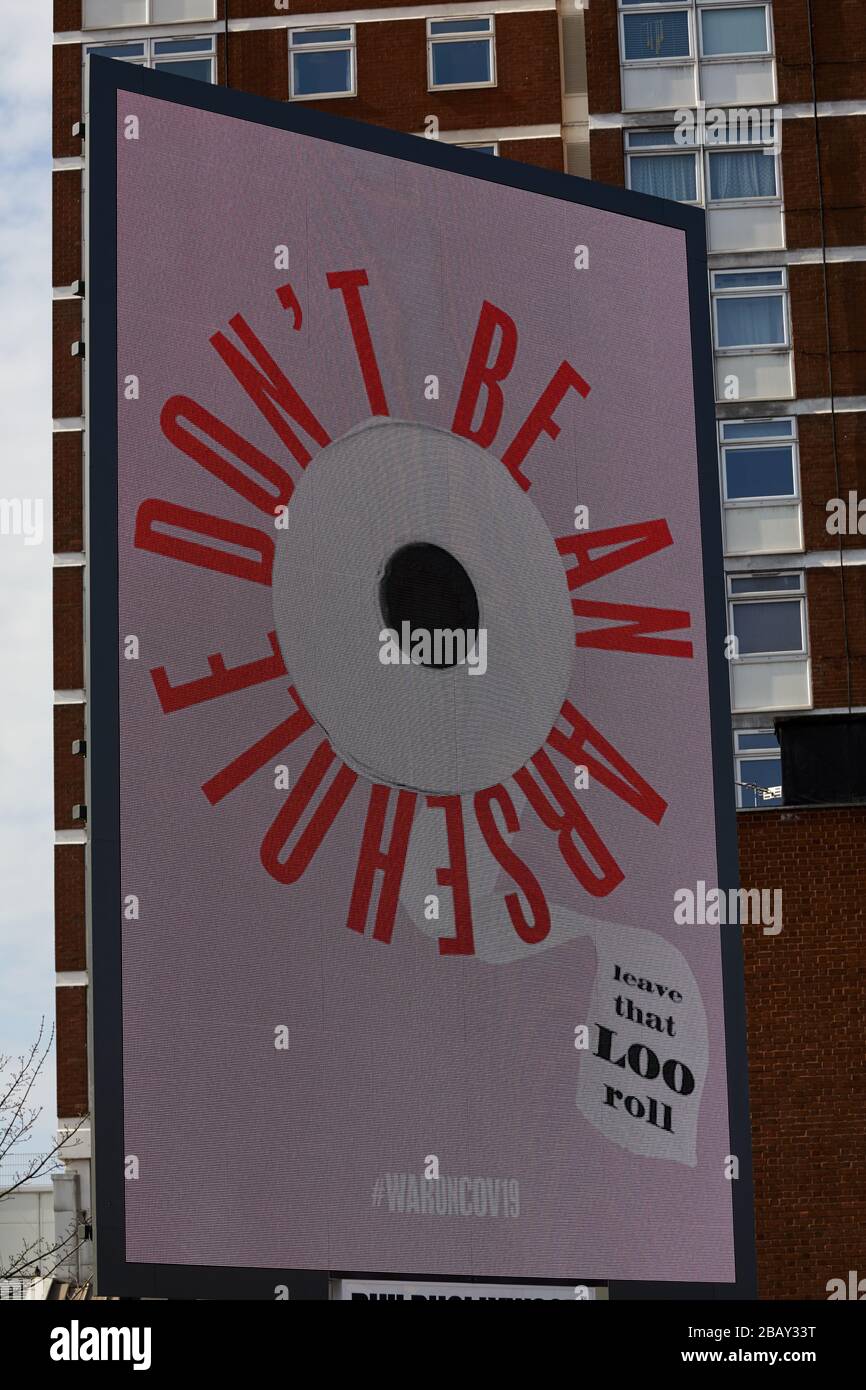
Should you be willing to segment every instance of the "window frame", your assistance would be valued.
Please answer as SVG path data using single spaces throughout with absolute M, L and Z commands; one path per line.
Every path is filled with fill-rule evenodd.
M 703 207 L 704 173 L 700 147 L 697 141 L 682 145 L 672 144 L 648 145 L 632 148 L 630 144 L 630 137 L 634 134 L 673 133 L 676 127 L 660 126 L 658 127 L 627 127 L 624 132 L 624 149 L 626 184 L 630 191 L 635 191 L 631 179 L 631 169 L 632 161 L 648 157 L 692 155 L 695 166 L 695 178 L 696 198 L 692 200 L 667 200 L 679 202 L 684 206 Z
M 287 30 L 289 101 L 309 102 L 322 100 L 343 99 L 357 96 L 357 28 L 354 23 L 337 25 L 331 24 L 301 25 L 293 26 Z M 349 51 L 350 86 L 348 90 L 297 94 L 294 90 L 295 82 L 294 53 Z M 301 33 L 317 33 L 340 32 L 349 29 L 349 39 L 294 46 L 293 39 L 295 35 Z M 326 18 L 328 12 L 322 12 Z
M 799 445 L 796 416 L 767 418 L 755 423 L 790 423 L 792 427 L 790 433 L 766 434 L 751 437 L 744 435 L 736 439 L 725 439 L 725 427 L 731 423 L 748 424 L 752 422 L 724 420 L 718 422 L 718 429 L 721 495 L 725 508 L 734 510 L 746 508 L 801 505 L 801 485 L 799 459 Z M 772 449 L 788 445 L 792 448 L 792 482 L 794 490 L 792 494 L 780 495 L 755 494 L 748 497 L 729 498 L 728 489 L 726 456 L 728 452 L 751 450 Z
M 622 0 L 618 0 L 618 33 L 621 67 L 640 70 L 655 67 L 675 65 L 679 66 L 692 65 L 696 62 L 695 9 L 693 0 L 670 0 L 666 3 L 660 3 L 660 0 L 645 0 L 645 3 L 625 4 Z M 625 17 L 629 15 L 645 15 L 649 17 L 661 13 L 675 11 L 686 13 L 687 19 L 689 50 L 686 55 L 655 58 L 628 58 L 626 54 L 625 31 Z
M 699 61 L 708 64 L 720 63 L 773 61 L 775 57 L 772 5 L 765 0 L 704 0 L 704 4 L 698 0 L 696 26 L 696 37 Z M 705 54 L 703 47 L 703 13 L 727 9 L 731 10 L 760 8 L 764 10 L 764 18 L 767 47 L 765 51 L 742 53 L 716 54 Z
M 704 131 L 703 152 L 706 210 L 781 206 L 782 199 L 780 151 L 776 142 L 771 147 L 759 140 L 743 140 L 707 143 Z M 776 193 L 734 198 L 713 198 L 710 162 L 713 154 L 747 153 L 757 151 L 762 151 L 762 158 L 773 160 L 775 188 Z
M 83 33 L 96 33 L 118 29 L 130 29 L 152 24 L 169 25 L 187 23 L 199 24 L 216 23 L 218 18 L 216 0 L 203 0 L 203 4 L 209 2 L 212 13 L 205 16 L 197 16 L 191 19 L 184 17 L 172 20 L 157 20 L 152 17 L 154 0 L 143 0 L 146 15 L 143 19 L 123 20 L 114 20 L 111 24 L 89 25 L 85 20 L 87 0 L 83 0 L 82 7 L 81 29 Z M 170 37 L 169 34 L 161 37 Z
M 500 157 L 500 140 L 493 141 L 461 142 L 456 144 L 455 148 L 460 148 L 479 151 L 490 151 L 489 157 Z
M 744 793 L 753 789 L 743 774 L 742 765 L 746 762 L 768 762 L 779 761 L 780 784 L 781 786 L 781 752 L 778 738 L 773 728 L 767 727 L 758 728 L 734 728 L 733 733 L 733 748 L 736 800 L 737 809 L 749 811 L 777 808 L 784 804 L 784 787 L 779 798 L 762 798 L 753 806 L 743 806 Z M 761 735 L 773 738 L 776 743 L 776 749 L 746 749 L 741 746 L 740 740 L 743 735 Z
M 157 71 L 157 65 L 171 61 L 209 61 L 211 68 L 210 84 L 218 84 L 216 34 L 187 34 L 174 36 L 162 33 L 144 37 L 116 40 L 106 40 L 82 44 L 83 61 L 85 65 L 91 52 L 104 48 L 143 47 L 143 54 L 125 57 L 114 54 L 114 59 Z M 155 48 L 156 43 L 172 42 L 178 44 L 199 43 L 204 41 L 210 42 L 210 51 L 191 52 L 179 47 L 176 54 L 157 54 Z
M 805 574 L 803 570 L 783 569 L 776 570 L 763 569 L 759 570 L 731 571 L 726 574 L 728 621 L 728 634 L 735 636 L 734 607 L 757 603 L 797 603 L 799 607 L 801 646 L 797 649 L 771 650 L 738 654 L 735 659 L 738 664 L 746 663 L 763 665 L 783 661 L 805 661 L 809 655 L 809 639 L 806 606 Z M 784 576 L 796 576 L 800 582 L 796 589 L 778 590 L 762 590 L 758 587 L 752 592 L 732 594 L 732 580 L 752 578 L 756 581 L 762 578 L 776 578 Z
M 470 90 L 496 87 L 498 82 L 495 15 L 472 15 L 468 14 L 440 15 L 427 16 L 425 28 L 427 64 L 427 93 L 460 90 Z M 434 82 L 433 51 L 434 44 L 444 43 L 472 42 L 486 39 L 490 50 L 490 79 L 478 82 L 441 84 Z M 473 33 L 433 34 L 431 28 L 432 23 L 462 22 L 486 20 L 490 27 L 486 32 L 480 30 Z
M 790 353 L 792 344 L 787 266 L 768 266 L 764 267 L 726 267 L 714 268 L 710 273 L 710 289 L 712 305 L 713 350 L 716 356 L 725 357 Z M 731 345 L 719 346 L 717 302 L 724 298 L 751 298 L 758 297 L 781 297 L 784 340 L 780 343 Z M 749 274 L 780 274 L 779 286 L 764 286 L 756 285 L 754 289 L 744 286 L 716 288 L 716 276 L 732 273 Z

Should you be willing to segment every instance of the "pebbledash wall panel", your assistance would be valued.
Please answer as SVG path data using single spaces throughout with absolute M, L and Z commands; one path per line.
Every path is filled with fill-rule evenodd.
M 97 1219 L 100 1287 L 126 1293 L 209 1286 L 260 1295 L 278 1279 L 309 1296 L 328 1270 L 607 1279 L 616 1287 L 726 1294 L 751 1287 L 751 1227 L 741 970 L 735 933 L 675 923 L 675 893 L 683 883 L 736 883 L 703 218 L 698 212 L 324 115 L 96 60 L 90 114 L 89 812 Z M 453 662 L 425 652 L 424 632 L 459 627 L 473 636 Z M 647 247 L 664 274 L 644 276 Z

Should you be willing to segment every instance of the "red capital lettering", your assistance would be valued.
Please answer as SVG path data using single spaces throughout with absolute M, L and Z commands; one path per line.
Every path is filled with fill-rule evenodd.
M 673 543 L 668 524 L 663 518 L 595 531 L 581 532 L 557 540 L 557 547 L 561 555 L 573 555 L 577 563 L 567 570 L 568 590 L 573 590 L 663 549 Z M 594 556 L 593 551 L 608 550 L 605 555 Z
M 221 330 L 211 337 L 210 342 L 229 368 L 233 375 L 267 420 L 290 453 L 303 468 L 309 462 L 311 454 L 284 417 L 288 416 L 322 447 L 330 443 L 330 436 L 278 366 L 242 315 L 236 314 L 230 321 L 230 326 L 258 364 L 258 369 Z
M 300 737 L 313 726 L 313 721 L 301 702 L 296 690 L 293 686 L 288 689 L 296 710 L 291 715 L 235 759 L 219 773 L 204 783 L 202 789 L 212 805 L 216 804 Z
M 566 865 L 588 893 L 595 897 L 608 896 L 623 880 L 624 874 L 554 766 L 548 754 L 542 749 L 530 760 L 556 801 L 554 806 L 530 771 L 529 764 L 513 775 L 542 822 L 550 830 L 557 833 L 559 850 Z M 600 872 L 595 873 L 575 841 L 575 837 L 588 849 Z
M 273 515 L 278 506 L 287 504 L 294 490 L 294 483 L 285 470 L 206 409 L 188 397 L 176 394 L 167 401 L 161 412 L 160 423 L 166 438 L 183 452 L 263 512 Z M 258 474 L 271 484 L 273 491 L 265 489 L 190 430 L 186 425 L 191 425 L 244 463 L 250 471 Z
M 546 742 L 575 766 L 585 766 L 595 779 L 655 824 L 660 824 L 668 804 L 636 771 L 627 761 L 567 699 L 558 715 L 571 727 L 567 733 L 554 726 Z M 595 749 L 606 762 L 594 756 L 590 749 Z
M 361 298 L 360 288 L 369 284 L 366 270 L 361 269 L 327 273 L 327 282 L 329 287 L 341 290 L 369 404 L 373 415 L 388 416 L 389 412 L 367 320 Z
M 530 450 L 543 432 L 555 441 L 561 429 L 552 417 L 569 389 L 574 389 L 584 398 L 589 394 L 590 386 L 567 361 L 563 361 L 531 410 L 503 456 L 502 461 L 523 490 L 529 490 L 530 483 L 520 469 Z
M 480 314 L 452 424 L 452 430 L 486 448 L 493 442 L 500 425 L 504 402 L 503 393 L 498 383 L 506 378 L 514 365 L 518 339 L 517 328 L 512 318 L 489 301 L 484 300 Z M 477 428 L 473 429 L 473 420 L 482 387 L 487 391 L 482 419 Z M 496 355 L 492 362 L 488 361 L 494 335 L 498 327 L 501 336 Z
M 308 822 L 286 860 L 281 862 L 280 855 L 313 800 L 336 756 L 327 740 L 323 740 L 317 747 L 263 839 L 260 856 L 262 864 L 270 875 L 282 884 L 292 884 L 302 876 L 337 817 L 358 776 L 342 762 L 332 782 L 313 811 Z
M 276 632 L 272 631 L 267 634 L 273 655 L 231 668 L 227 667 L 223 656 L 218 653 L 206 657 L 211 674 L 176 686 L 171 686 L 165 666 L 152 669 L 150 674 L 164 713 L 170 713 L 263 683 L 286 674 L 284 662 L 278 645 Z
M 373 937 L 384 942 L 391 941 L 417 797 L 412 791 L 400 790 L 397 795 L 389 848 L 384 849 L 382 843 L 391 792 L 389 788 L 375 783 L 371 790 L 350 905 L 347 926 L 354 931 L 365 933 L 376 871 L 382 871 L 383 879 L 377 907 Z
M 539 883 L 528 867 L 511 848 L 496 824 L 493 812 L 494 803 L 502 809 L 506 830 L 513 835 L 519 830 L 519 820 L 510 796 L 501 784 L 475 794 L 474 802 L 475 814 L 484 840 L 499 865 L 522 891 L 533 914 L 528 922 L 517 893 L 507 893 L 504 900 L 514 930 L 521 939 L 530 944 L 535 944 L 545 939 L 550 929 L 550 915 L 548 905 Z
M 439 886 L 451 887 L 454 909 L 455 935 L 451 938 L 439 938 L 439 950 L 441 954 L 474 955 L 474 940 L 461 800 L 456 796 L 435 796 L 425 798 L 429 807 L 444 809 L 445 815 L 449 862 L 448 866 L 437 868 L 436 879 Z
M 613 649 L 639 653 L 689 658 L 693 657 L 693 647 L 690 641 L 645 635 L 690 627 L 691 618 L 688 611 L 615 603 L 606 603 L 572 599 L 572 608 L 576 617 L 607 619 L 611 621 L 621 620 L 619 626 L 590 629 L 576 633 L 575 645 L 582 648 Z
M 142 502 L 137 513 L 134 542 L 136 547 L 212 570 L 265 585 L 271 585 L 274 548 L 273 539 L 260 530 L 160 499 L 148 499 Z M 220 540 L 236 548 L 255 552 L 255 558 L 195 542 L 154 528 L 157 523 Z

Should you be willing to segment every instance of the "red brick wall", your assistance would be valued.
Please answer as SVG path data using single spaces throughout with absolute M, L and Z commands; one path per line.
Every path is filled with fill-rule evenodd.
M 64 986 L 56 988 L 57 1111 L 60 1118 L 69 1118 L 86 1114 L 89 1110 L 87 1064 L 87 988 L 82 986 Z
M 590 133 L 590 177 L 595 180 L 620 186 L 625 186 L 625 172 L 622 130 L 618 129 L 593 129 Z
M 866 244 L 866 117 L 821 117 L 817 124 L 820 136 L 820 155 L 824 183 L 825 229 L 827 246 L 852 246 Z M 816 122 L 809 117 L 784 121 L 782 136 L 782 170 L 788 247 L 821 247 L 821 236 L 815 134 Z
M 54 173 L 52 177 L 53 227 L 53 239 L 52 282 L 55 287 L 67 286 L 82 276 L 81 265 L 82 225 L 81 216 L 81 174 L 76 170 L 67 170 Z
M 81 823 L 74 820 L 72 814 L 73 806 L 85 802 L 85 759 L 81 756 L 73 755 L 71 750 L 73 741 L 84 738 L 84 704 L 54 705 L 54 783 L 55 829 L 81 828 Z
M 846 624 L 851 670 L 851 700 L 854 705 L 866 705 L 866 569 L 861 566 L 846 567 L 844 574 L 844 614 L 842 598 L 842 575 L 838 566 L 832 569 L 814 568 L 807 571 L 806 582 L 809 617 L 809 632 L 814 706 L 830 708 L 848 705 L 847 661 L 845 651 Z
M 615 3 L 596 0 L 585 11 L 586 63 L 587 67 L 588 107 L 590 113 L 601 113 L 621 110 L 622 101 L 621 94 L 617 8 Z
M 63 567 L 53 570 L 53 645 L 54 689 L 59 690 L 79 690 L 84 686 L 83 622 L 83 569 L 79 567 Z
M 866 395 L 866 319 L 862 308 L 866 291 L 866 262 L 841 262 L 828 265 L 828 279 L 834 391 L 836 395 Z M 789 271 L 797 395 L 802 398 L 829 395 L 823 271 L 821 264 L 790 265 Z
M 54 523 L 53 546 L 55 553 L 70 552 L 80 553 L 83 549 L 83 500 L 82 489 L 83 473 L 82 450 L 82 433 L 78 431 L 56 432 L 53 437 L 53 519 Z
M 801 488 L 806 550 L 838 549 L 840 537 L 827 531 L 828 514 L 826 504 L 829 499 L 840 497 L 847 502 L 848 492 L 854 489 L 860 498 L 866 498 L 866 415 L 862 412 L 836 412 L 836 442 L 839 476 L 837 483 L 833 454 L 833 424 L 830 414 L 801 416 L 798 423 L 801 461 Z M 866 535 L 853 534 L 841 536 L 842 547 L 863 547 L 866 543 Z
M 862 1099 L 866 1089 L 866 1001 L 861 976 L 866 925 L 862 867 L 866 860 L 866 808 L 742 813 L 738 818 L 742 884 L 783 889 L 783 929 L 775 938 L 750 927 L 744 931 L 751 1115 L 754 1162 L 759 1296 L 774 1299 L 826 1299 L 826 1281 L 862 1267 L 866 1225 L 866 1111 Z
M 73 971 L 86 969 L 85 920 L 85 849 L 83 845 L 64 844 L 55 846 L 54 853 L 55 958 L 56 971 Z
M 53 402 L 52 413 L 55 418 L 76 418 L 82 415 L 82 373 L 81 358 L 71 356 L 72 345 L 82 337 L 82 321 L 81 304 L 80 300 L 58 300 L 53 302 Z

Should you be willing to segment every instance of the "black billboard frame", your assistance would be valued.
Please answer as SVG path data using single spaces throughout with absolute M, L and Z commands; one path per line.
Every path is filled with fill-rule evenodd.
M 739 886 L 723 571 L 705 220 L 701 209 L 419 137 L 202 82 L 90 54 L 86 143 L 88 191 L 87 306 L 86 629 L 87 670 L 88 900 L 89 1035 L 97 1287 L 101 1296 L 273 1300 L 280 1285 L 291 1299 L 328 1299 L 329 1277 L 366 1277 L 468 1282 L 465 1273 L 396 1275 L 366 1271 L 292 1270 L 138 1263 L 126 1259 L 123 1113 L 119 728 L 117 482 L 117 94 L 125 91 L 391 157 L 678 229 L 685 234 L 688 279 L 719 887 Z M 739 1300 L 756 1297 L 756 1278 L 742 942 L 737 927 L 720 927 L 730 1139 L 740 1170 L 731 1190 L 736 1276 L 734 1283 L 606 1280 L 602 1271 L 583 1271 L 573 1279 L 519 1279 L 525 1283 L 608 1282 L 610 1299 Z M 516 1277 L 482 1281 L 514 1283 Z

